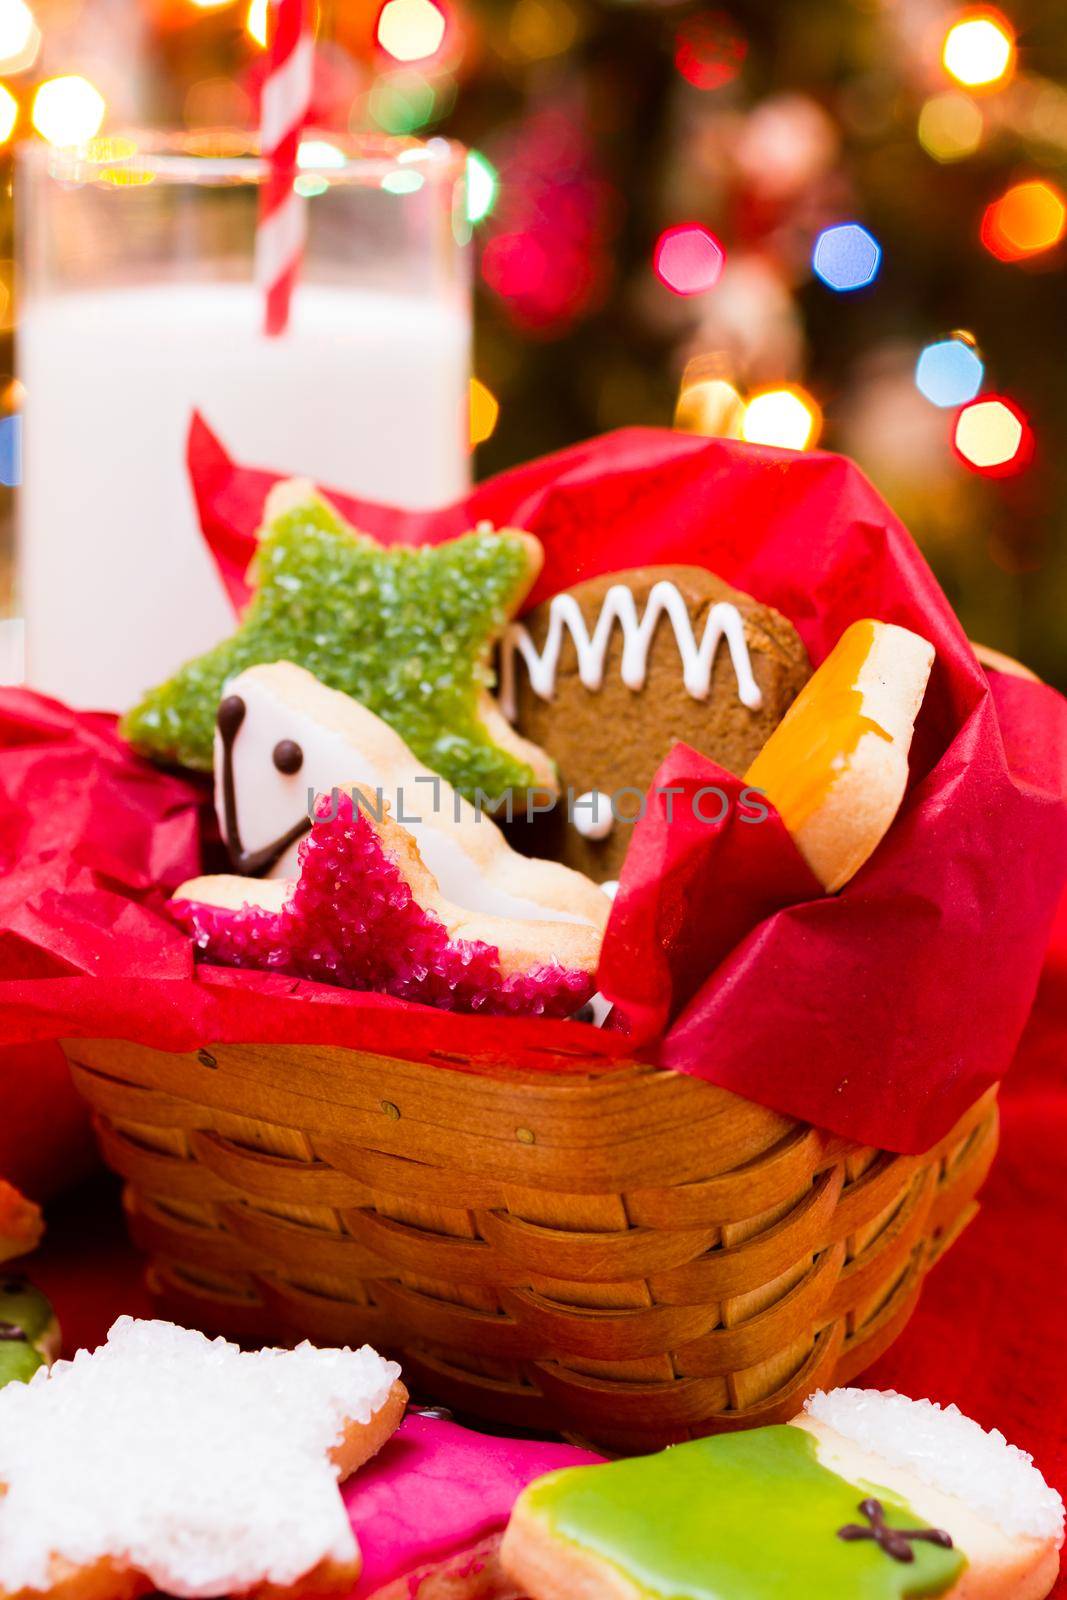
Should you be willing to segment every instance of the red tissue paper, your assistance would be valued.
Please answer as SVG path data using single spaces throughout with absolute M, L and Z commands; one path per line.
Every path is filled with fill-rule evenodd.
M 824 453 L 799 454 L 649 430 L 629 430 L 504 474 L 440 513 L 401 512 L 330 494 L 352 523 L 385 542 L 440 542 L 485 519 L 534 531 L 546 549 L 545 567 L 530 603 L 597 574 L 648 564 L 702 564 L 790 616 L 817 664 L 851 621 L 869 616 L 910 626 L 933 642 L 938 656 L 912 748 L 912 786 L 893 829 L 867 865 L 838 896 L 821 893 L 775 814 L 759 826 L 740 826 L 733 806 L 718 825 L 697 821 L 684 803 L 668 818 L 661 798 L 636 826 L 604 947 L 599 984 L 618 1006 L 624 1026 L 600 1031 L 578 1023 L 465 1017 L 267 974 L 194 966 L 189 944 L 165 916 L 165 893 L 196 869 L 206 785 L 157 772 L 124 749 L 107 718 L 78 717 L 24 692 L 0 698 L 0 861 L 21 880 L 0 893 L 0 1043 L 70 1036 L 128 1038 L 179 1051 L 230 1041 L 332 1043 L 421 1058 L 461 1056 L 477 1071 L 582 1070 L 632 1054 L 709 1080 L 858 1141 L 909 1153 L 929 1147 L 1008 1066 L 1031 1004 L 1067 864 L 1067 702 L 1047 686 L 983 670 L 911 538 L 854 466 Z M 279 475 L 236 466 L 199 419 L 190 433 L 190 468 L 205 533 L 234 604 L 241 605 L 265 494 Z M 739 781 L 684 745 L 674 746 L 654 787 L 739 789 Z

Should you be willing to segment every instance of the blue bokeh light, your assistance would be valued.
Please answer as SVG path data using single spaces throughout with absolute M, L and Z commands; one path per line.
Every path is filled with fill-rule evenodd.
M 21 439 L 22 420 L 20 414 L 13 414 L 0 418 L 0 486 L 13 487 L 20 485 L 22 460 Z
M 925 347 L 918 358 L 915 376 L 916 385 L 925 398 L 938 407 L 949 408 L 966 404 L 978 395 L 984 378 L 984 364 L 974 347 L 961 338 L 953 337 L 935 342 Z
M 812 260 L 813 271 L 834 292 L 850 292 L 867 286 L 877 277 L 882 261 L 882 249 L 875 237 L 859 223 L 844 223 L 825 228 L 816 238 Z

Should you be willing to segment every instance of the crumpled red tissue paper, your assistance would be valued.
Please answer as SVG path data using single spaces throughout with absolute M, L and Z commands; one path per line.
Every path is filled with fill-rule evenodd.
M 464 1056 L 476 1072 L 592 1070 L 634 1055 L 705 1079 L 850 1138 L 905 1153 L 927 1149 L 1008 1068 L 1033 998 L 1057 901 L 1067 876 L 1067 702 L 1048 686 L 983 669 L 915 544 L 860 472 L 846 460 L 649 430 L 624 430 L 499 476 L 443 512 L 414 514 L 330 495 L 355 525 L 385 542 L 441 542 L 483 519 L 536 532 L 547 555 L 531 604 L 584 579 L 640 564 L 700 564 L 787 614 L 818 664 L 852 621 L 869 616 L 911 627 L 934 643 L 937 659 L 913 743 L 911 787 L 895 825 L 869 862 L 839 895 L 822 894 L 775 814 L 759 826 L 739 826 L 734 807 L 719 824 L 697 821 L 689 806 L 653 801 L 635 829 L 604 946 L 599 985 L 617 1005 L 616 1026 L 459 1016 L 282 977 L 194 965 L 190 944 L 166 917 L 166 894 L 201 867 L 202 840 L 211 836 L 205 783 L 157 771 L 125 748 L 108 716 L 75 714 L 22 690 L 0 693 L 0 1044 L 73 1036 L 127 1038 L 178 1051 L 230 1041 L 332 1043 L 421 1058 Z M 241 468 L 197 418 L 190 434 L 189 462 L 205 534 L 234 605 L 241 605 L 265 494 L 280 474 Z M 667 754 L 655 788 L 717 786 L 733 796 L 740 781 L 680 744 Z

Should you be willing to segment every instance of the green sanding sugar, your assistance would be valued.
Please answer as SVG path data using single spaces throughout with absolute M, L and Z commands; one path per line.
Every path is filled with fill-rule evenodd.
M 158 760 L 206 770 L 211 768 L 215 718 L 225 682 L 254 664 L 290 661 L 307 669 L 328 686 L 352 695 L 390 724 L 423 763 L 469 796 L 527 789 L 535 782 L 531 768 L 495 743 L 479 719 L 479 696 L 492 685 L 489 650 L 530 583 L 530 545 L 508 532 L 474 532 L 435 547 L 385 547 L 350 530 L 325 502 L 312 500 L 279 514 L 262 536 L 255 564 L 255 591 L 238 632 L 152 691 L 123 719 L 123 732 L 139 751 Z

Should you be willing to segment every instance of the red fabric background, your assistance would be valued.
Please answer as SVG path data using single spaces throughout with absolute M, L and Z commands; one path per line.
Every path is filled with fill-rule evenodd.
M 566 1069 L 592 1053 L 638 1052 L 864 1142 L 909 1152 L 929 1147 L 1009 1064 L 1029 1009 L 1067 862 L 1067 702 L 1048 687 L 998 675 L 988 682 L 917 547 L 856 468 L 841 460 L 640 429 L 594 441 L 481 485 L 465 503 L 428 516 L 348 504 L 361 526 L 393 542 L 449 538 L 483 517 L 536 531 L 547 555 L 535 598 L 600 572 L 650 562 L 700 562 L 791 615 L 817 662 L 851 621 L 868 614 L 914 627 L 935 643 L 938 655 L 912 752 L 913 785 L 896 823 L 871 860 L 839 896 L 820 895 L 775 815 L 758 827 L 666 825 L 653 806 L 636 831 L 605 942 L 601 984 L 629 1016 L 629 1038 L 571 1023 L 465 1017 L 266 974 L 193 967 L 190 944 L 165 917 L 165 893 L 199 869 L 197 823 L 204 790 L 128 756 L 106 717 L 79 717 L 19 691 L 0 691 L 0 1046 L 69 1035 L 130 1038 L 181 1051 L 225 1041 L 336 1043 L 419 1057 L 438 1050 L 469 1057 L 475 1070 Z M 201 426 L 192 437 L 193 474 L 206 532 L 236 595 L 271 475 L 233 465 Z M 679 744 L 660 770 L 670 784 L 737 786 L 713 763 Z
M 1036 1006 L 1016 1064 L 1002 1091 L 1003 1131 L 1001 1151 L 984 1190 L 980 1214 L 931 1273 L 913 1319 L 894 1347 L 859 1381 L 957 1405 L 987 1427 L 999 1427 L 1010 1441 L 1031 1452 L 1047 1479 L 1067 1497 L 1067 1386 L 1063 1382 L 1065 1320 L 1067 1316 L 1067 1211 L 1063 1199 L 1064 1153 L 1067 1147 L 1067 905 L 1065 901 Z M 110 1188 L 89 1208 L 83 1195 L 70 1196 L 51 1216 L 52 1233 L 26 1267 L 55 1302 L 66 1334 L 65 1350 L 101 1341 L 114 1317 L 122 1312 L 147 1314 L 149 1305 L 140 1283 L 138 1260 L 123 1234 L 117 1198 Z M 1067 1600 L 1067 1575 L 1054 1592 Z

